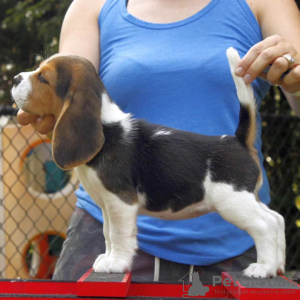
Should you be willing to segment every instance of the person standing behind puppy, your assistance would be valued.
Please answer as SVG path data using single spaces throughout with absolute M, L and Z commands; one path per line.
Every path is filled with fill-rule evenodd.
M 65 17 L 62 27 L 59 52 L 81 55 L 93 63 L 111 97 L 126 112 L 133 113 L 136 118 L 144 118 L 151 122 L 207 135 L 217 135 L 234 134 L 238 122 L 239 106 L 226 57 L 226 48 L 235 47 L 243 58 L 236 70 L 237 74 L 253 85 L 258 107 L 272 83 L 280 85 L 296 114 L 300 116 L 300 17 L 298 8 L 293 0 L 152 0 L 74 0 Z M 178 280 L 191 271 L 205 272 L 240 271 L 256 260 L 253 240 L 249 235 L 226 222 L 218 214 L 209 214 L 195 219 L 175 221 L 166 221 L 140 215 L 138 221 L 138 231 L 139 250 L 133 266 L 133 280 Z M 97 255 L 105 251 L 101 211 L 81 186 L 77 192 L 78 202 L 70 223 L 66 240 L 55 270 L 54 280 L 77 280 L 93 263 Z M 49 115 L 41 117 L 19 111 L 18 120 L 21 125 L 31 124 L 40 133 L 50 135 L 55 123 L 53 116 Z M 268 181 L 264 170 L 264 183 L 259 194 L 261 201 L 268 204 L 270 200 Z M 256 146 L 262 164 L 261 141 L 261 123 L 259 118 Z M 263 71 L 270 65 L 269 71 L 265 75 Z M 289 69 L 288 75 L 281 77 Z

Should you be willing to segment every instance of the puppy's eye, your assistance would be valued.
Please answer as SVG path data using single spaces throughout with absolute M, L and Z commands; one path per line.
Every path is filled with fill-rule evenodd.
M 43 77 L 41 73 L 39 73 L 38 78 L 38 80 L 42 83 L 49 84 L 49 82 Z

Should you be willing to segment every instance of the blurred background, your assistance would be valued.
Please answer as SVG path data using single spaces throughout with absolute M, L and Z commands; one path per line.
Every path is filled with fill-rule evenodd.
M 60 170 L 51 159 L 51 141 L 34 132 L 30 126 L 20 128 L 16 121 L 16 110 L 12 105 L 10 93 L 13 83 L 13 77 L 21 71 L 31 70 L 43 60 L 58 51 L 59 33 L 64 14 L 72 1 L 48 0 L 0 0 L 0 278 L 39 278 L 50 279 L 64 240 L 69 220 L 75 205 L 74 192 L 78 185 L 78 181 L 74 173 Z M 287 251 L 287 268 L 291 276 L 300 278 L 300 128 L 299 119 L 294 115 L 280 90 L 273 87 L 264 100 L 260 110 L 263 121 L 263 137 L 265 165 L 270 181 L 272 197 L 271 207 L 283 215 L 286 221 Z M 299 7 L 300 0 L 296 1 Z

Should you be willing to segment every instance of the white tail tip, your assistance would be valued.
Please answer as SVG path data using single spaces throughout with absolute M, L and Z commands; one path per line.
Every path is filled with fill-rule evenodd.
M 243 78 L 239 76 L 236 75 L 235 71 L 241 59 L 237 51 L 233 47 L 229 47 L 226 52 L 230 67 L 230 70 L 236 86 L 238 98 L 240 102 L 244 105 L 250 105 L 252 111 L 255 111 L 255 102 L 252 87 L 248 84 L 246 84 Z

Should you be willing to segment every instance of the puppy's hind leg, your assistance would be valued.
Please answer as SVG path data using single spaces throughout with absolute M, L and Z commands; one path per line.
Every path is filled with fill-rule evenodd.
M 219 183 L 212 183 L 210 196 L 212 205 L 215 209 L 224 219 L 240 228 L 241 229 L 247 231 L 254 240 L 257 252 L 257 262 L 250 265 L 244 272 L 245 275 L 251 277 L 259 278 L 276 277 L 277 263 L 278 223 L 275 217 L 270 214 L 266 214 L 263 210 L 260 204 L 256 200 L 255 195 L 246 191 L 234 191 L 233 187 L 227 184 Z
M 277 274 L 279 275 L 285 273 L 286 250 L 285 227 L 285 222 L 283 217 L 278 213 L 272 210 L 266 205 L 265 204 L 260 202 L 260 204 L 265 213 L 270 214 L 275 217 L 278 223 L 278 241 L 277 260 Z

